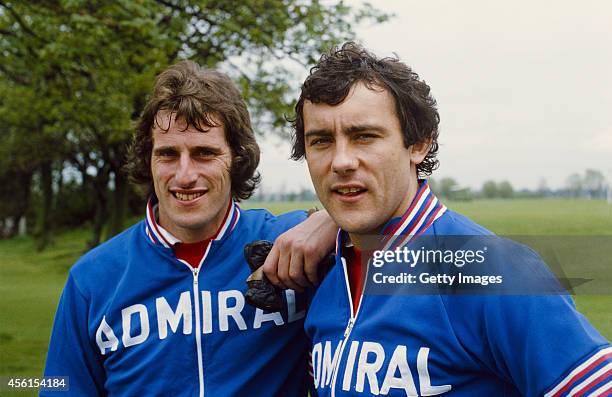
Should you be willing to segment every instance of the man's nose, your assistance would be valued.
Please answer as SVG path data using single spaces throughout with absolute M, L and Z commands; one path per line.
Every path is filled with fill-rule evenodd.
M 352 148 L 349 142 L 342 140 L 338 140 L 335 145 L 335 149 L 333 153 L 332 166 L 332 171 L 341 174 L 345 174 L 356 170 L 358 166 L 358 159 L 355 152 L 354 148 Z
M 181 154 L 177 167 L 177 170 L 175 176 L 175 181 L 182 187 L 189 187 L 195 184 L 197 180 L 197 171 L 195 165 L 192 160 L 188 154 Z

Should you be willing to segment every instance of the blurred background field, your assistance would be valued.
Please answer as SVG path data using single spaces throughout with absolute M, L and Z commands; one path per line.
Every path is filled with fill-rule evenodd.
M 69 268 L 83 252 L 90 233 L 88 229 L 84 228 L 64 232 L 55 236 L 49 248 L 41 253 L 36 253 L 34 241 L 29 236 L 0 241 L 0 344 L 0 376 L 39 376 L 42 371 L 55 308 Z M 589 200 L 552 200 L 479 200 L 468 202 L 448 202 L 448 207 L 464 214 L 499 234 L 510 235 L 612 235 L 612 206 L 603 201 Z M 612 338 L 612 295 L 587 295 L 574 297 L 578 307 L 607 339 Z M 253 208 L 264 207 L 275 213 L 281 213 L 293 209 L 311 208 L 317 202 L 279 202 L 275 203 L 245 202 L 242 208 Z M 14 395 L 27 395 L 23 392 Z

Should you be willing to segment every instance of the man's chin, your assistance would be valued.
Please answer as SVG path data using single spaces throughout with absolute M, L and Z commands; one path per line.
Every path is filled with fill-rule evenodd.
M 351 234 L 358 234 L 362 235 L 371 234 L 376 234 L 376 228 L 370 226 L 362 220 L 354 220 L 340 219 L 334 221 L 339 225 L 341 229 Z

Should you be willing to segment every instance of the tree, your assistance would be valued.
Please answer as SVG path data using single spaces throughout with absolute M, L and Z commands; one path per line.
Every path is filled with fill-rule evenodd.
M 489 181 L 485 181 L 482 187 L 481 193 L 484 198 L 495 198 L 499 196 L 498 188 L 497 184 L 493 181 L 491 180 L 487 180 Z
M 429 177 L 427 181 L 430 188 L 435 194 L 439 194 L 439 189 L 437 180 L 436 180 L 433 178 Z
M 566 179 L 566 185 L 569 193 L 571 197 L 578 197 L 582 194 L 583 188 L 583 183 L 582 179 L 579 174 L 575 173 L 571 175 Z
M 454 189 L 457 187 L 457 183 L 453 178 L 445 177 L 440 180 L 438 184 L 438 188 L 440 196 L 448 198 L 451 198 L 453 194 Z
M 590 169 L 586 169 L 583 181 L 583 187 L 586 192 L 590 198 L 604 198 L 606 193 L 605 184 L 605 179 L 604 175 L 599 171 Z
M 549 187 L 545 178 L 541 178 L 538 184 L 538 187 L 536 193 L 537 197 L 546 197 L 550 195 L 551 195 L 551 191 Z
M 238 2 L 159 0 L 101 2 L 78 0 L 65 1 L 51 0 L 17 2 L 0 0 L 0 76 L 3 81 L 4 97 L 11 101 L 15 120 L 30 120 L 34 127 L 15 122 L 15 127 L 40 149 L 37 171 L 44 200 L 41 222 L 47 224 L 53 201 L 52 176 L 67 161 L 82 173 L 82 182 L 91 185 L 96 193 L 96 210 L 92 246 L 101 240 L 103 227 L 110 218 L 108 236 L 122 229 L 130 191 L 122 167 L 133 124 L 142 111 L 155 75 L 179 59 L 192 59 L 205 66 L 224 70 L 234 77 L 242 89 L 255 119 L 258 133 L 282 133 L 286 124 L 284 116 L 290 112 L 298 83 L 291 70 L 312 64 L 325 48 L 354 37 L 352 26 L 364 20 L 382 22 L 390 17 L 366 5 L 356 10 L 341 3 L 333 4 L 316 1 L 278 0 Z M 32 106 L 14 105 L 20 91 L 24 91 Z
M 512 198 L 514 195 L 514 190 L 510 182 L 506 181 L 503 181 L 497 185 L 497 193 L 498 197 L 508 199 L 508 198 Z

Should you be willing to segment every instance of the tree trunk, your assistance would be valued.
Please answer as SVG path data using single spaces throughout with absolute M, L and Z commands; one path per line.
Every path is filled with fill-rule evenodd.
M 57 178 L 57 187 L 56 191 L 57 193 L 56 198 L 58 198 L 58 199 L 63 196 L 62 195 L 64 187 L 64 179 L 63 170 L 64 166 L 63 162 L 61 162 L 60 167 L 58 171 Z
M 113 196 L 110 221 L 107 236 L 108 239 L 119 233 L 123 230 L 128 206 L 128 195 L 129 187 L 127 178 L 121 170 L 115 170 L 114 173 L 115 188 L 113 192 Z
M 18 174 L 18 185 L 16 186 L 18 189 L 16 197 L 16 210 L 13 218 L 14 222 L 9 233 L 9 237 L 14 237 L 20 234 L 23 230 L 23 225 L 21 221 L 28 209 L 29 205 L 31 186 L 32 176 L 32 172 L 23 172 Z
M 40 170 L 40 179 L 42 196 L 42 205 L 38 213 L 37 226 L 36 230 L 37 242 L 36 247 L 38 251 L 44 250 L 49 244 L 51 240 L 51 214 L 53 201 L 52 170 L 52 161 L 45 161 L 41 163 Z
M 93 179 L 94 189 L 96 193 L 96 208 L 92 233 L 92 238 L 88 243 L 88 248 L 92 248 L 96 246 L 101 242 L 104 226 L 108 218 L 108 191 L 109 173 L 108 166 L 106 165 L 99 169 L 98 170 L 98 174 Z

